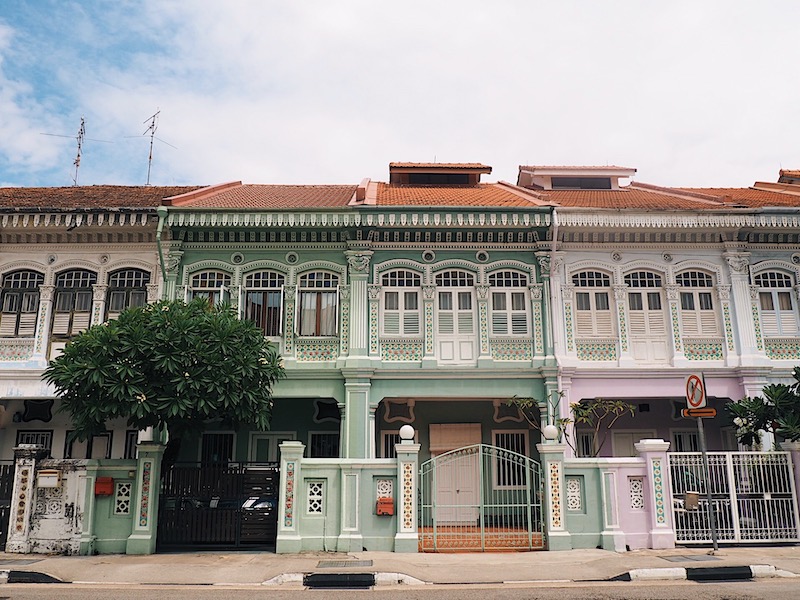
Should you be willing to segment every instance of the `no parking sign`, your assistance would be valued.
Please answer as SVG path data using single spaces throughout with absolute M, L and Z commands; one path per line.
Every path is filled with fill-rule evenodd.
M 686 392 L 687 406 L 691 409 L 706 407 L 706 391 L 702 376 L 697 374 L 691 374 L 686 379 Z

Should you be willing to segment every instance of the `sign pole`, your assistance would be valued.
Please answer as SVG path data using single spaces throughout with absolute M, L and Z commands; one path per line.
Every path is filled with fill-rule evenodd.
M 706 485 L 707 510 L 711 532 L 713 552 L 718 551 L 718 539 L 716 523 L 716 517 L 712 499 L 710 470 L 707 455 L 707 448 L 702 417 L 697 417 L 697 422 L 699 438 L 702 456 L 702 461 Z

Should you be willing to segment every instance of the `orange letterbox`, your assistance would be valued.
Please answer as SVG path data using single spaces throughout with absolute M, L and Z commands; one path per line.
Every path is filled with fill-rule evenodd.
M 394 509 L 393 498 L 389 497 L 379 497 L 376 504 L 376 514 L 380 516 L 383 515 L 389 516 L 394 514 Z
M 97 477 L 95 481 L 95 496 L 109 496 L 113 494 L 113 477 Z

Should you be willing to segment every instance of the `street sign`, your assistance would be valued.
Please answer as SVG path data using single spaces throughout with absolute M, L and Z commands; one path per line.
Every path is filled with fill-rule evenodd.
M 706 406 L 706 393 L 704 383 L 701 375 L 695 374 L 690 374 L 686 380 L 686 396 L 688 408 L 693 409 L 702 408 Z
M 696 418 L 711 418 L 716 417 L 717 413 L 716 408 L 707 408 L 686 409 L 682 409 L 682 416 L 689 418 L 689 417 Z

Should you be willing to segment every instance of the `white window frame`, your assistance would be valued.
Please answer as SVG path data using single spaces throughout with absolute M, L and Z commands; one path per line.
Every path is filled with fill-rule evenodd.
M 572 281 L 575 288 L 575 298 L 574 302 L 575 314 L 575 336 L 581 338 L 607 338 L 616 337 L 615 328 L 616 316 L 612 309 L 611 276 L 601 271 L 584 270 L 573 274 Z M 583 305 L 584 295 L 589 304 Z
M 340 276 L 333 272 L 321 270 L 307 271 L 299 275 L 296 303 L 296 334 L 301 337 L 320 337 L 333 338 L 338 336 L 338 328 L 340 300 L 339 295 Z M 314 322 L 313 333 L 303 332 L 306 324 L 305 310 L 314 315 Z M 332 310 L 332 321 L 326 328 L 320 319 L 325 310 Z M 332 299 L 332 307 L 328 308 L 321 305 L 327 295 Z M 307 298 L 312 299 L 313 307 L 306 309 L 302 308 Z
M 94 298 L 93 287 L 97 282 L 97 273 L 86 269 L 70 269 L 56 274 L 53 308 L 53 315 L 51 323 L 51 338 L 56 339 L 68 339 L 89 328 L 91 324 L 92 309 Z
M 106 301 L 106 320 L 115 319 L 125 309 L 137 306 L 143 306 L 147 304 L 147 286 L 150 282 L 150 273 L 142 269 L 134 268 L 122 268 L 108 274 L 108 287 Z M 121 298 L 121 306 L 114 304 Z
M 529 457 L 530 452 L 529 450 L 530 446 L 529 431 L 526 429 L 493 429 L 491 432 L 492 445 L 507 451 L 514 452 Z M 492 487 L 496 490 L 511 490 L 525 488 L 525 480 L 516 484 L 502 484 L 498 482 L 501 474 L 499 470 L 499 464 L 500 460 L 499 457 L 492 462 Z M 521 436 L 523 453 L 515 449 L 502 446 L 498 443 L 498 436 L 502 435 Z M 519 465 L 523 470 L 528 468 L 526 463 Z M 507 473 L 506 476 L 514 477 L 513 473 Z
M 488 278 L 489 284 L 489 304 L 491 312 L 491 318 L 490 331 L 492 336 L 515 337 L 531 337 L 530 304 L 528 286 L 529 279 L 526 274 L 511 270 L 504 270 L 491 273 Z M 515 308 L 514 302 L 521 299 L 522 308 Z M 496 307 L 496 301 L 502 300 L 504 307 Z
M 40 272 L 28 269 L 21 269 L 4 274 L 2 278 L 2 298 L 0 298 L 0 337 L 7 337 L 34 338 L 40 298 L 40 287 L 44 281 L 44 275 Z
M 229 290 L 231 282 L 231 275 L 227 272 L 216 269 L 206 269 L 192 274 L 189 279 L 190 300 L 200 297 L 206 298 L 211 305 L 217 305 L 229 300 Z
M 770 271 L 763 271 L 754 276 L 753 280 L 759 289 L 759 306 L 762 332 L 765 337 L 800 337 L 800 322 L 798 318 L 798 308 L 793 276 L 780 271 L 772 270 Z M 788 299 L 789 308 L 780 308 L 783 301 L 784 305 Z M 764 308 L 769 301 L 771 308 Z
M 718 337 L 720 333 L 719 317 L 716 307 L 713 278 L 708 274 L 701 271 L 685 271 L 676 275 L 675 279 L 680 288 L 680 306 L 683 334 L 689 337 Z M 710 308 L 704 308 L 704 305 L 710 305 Z
M 423 336 L 422 324 L 421 275 L 414 271 L 398 269 L 382 274 L 381 307 L 382 311 L 381 326 L 381 335 L 389 337 L 393 336 L 418 338 Z M 390 308 L 390 299 L 396 297 L 396 308 Z M 414 298 L 415 307 L 408 308 L 411 298 Z
M 284 291 L 286 277 L 283 273 L 273 270 L 263 269 L 246 273 L 243 280 L 242 292 L 243 296 L 243 318 L 250 319 L 257 324 L 266 337 L 282 337 L 283 331 Z M 253 316 L 251 309 L 251 293 L 260 295 L 263 300 L 261 307 L 262 314 Z M 277 314 L 277 321 L 270 320 L 269 315 L 270 303 L 276 295 L 278 299 Z

